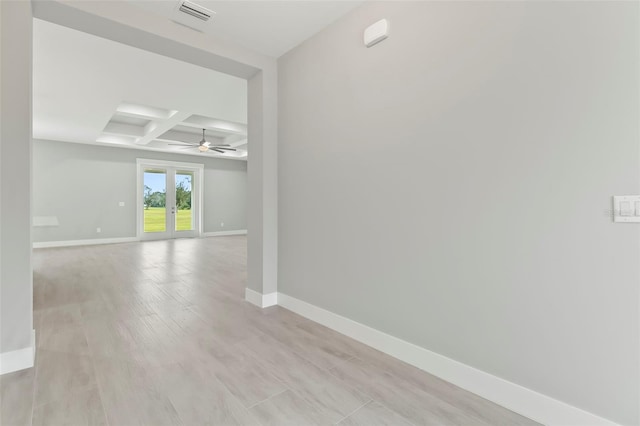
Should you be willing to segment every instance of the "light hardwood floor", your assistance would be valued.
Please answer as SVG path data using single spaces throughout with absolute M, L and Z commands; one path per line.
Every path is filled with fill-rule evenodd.
M 241 236 L 36 250 L 34 257 L 34 317 L 38 346 L 35 368 L 1 376 L 1 425 L 183 425 L 430 425 L 527 425 L 536 423 L 279 307 L 262 310 L 243 301 L 246 278 L 246 238 Z

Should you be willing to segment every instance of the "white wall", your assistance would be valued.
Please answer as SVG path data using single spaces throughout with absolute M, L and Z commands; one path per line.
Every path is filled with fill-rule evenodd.
M 31 57 L 32 36 L 31 29 L 32 22 L 29 2 L 0 2 L 0 174 L 0 364 L 9 360 L 3 356 L 7 353 L 31 347 L 32 315 L 31 223 L 30 174 L 31 150 Z M 10 360 L 25 369 L 31 365 L 34 359 L 23 358 Z M 7 371 L 7 365 L 0 365 L 0 371 Z
M 198 163 L 204 164 L 203 201 L 203 232 L 246 230 L 247 173 L 245 161 L 217 159 L 203 156 L 188 156 L 123 148 L 117 148 L 60 142 L 35 140 L 33 151 L 33 216 L 56 216 L 60 226 L 50 227 L 34 227 L 34 242 L 78 240 L 86 239 L 136 237 L 136 159 L 141 158 Z M 98 227 L 102 228 L 100 234 L 95 233 Z M 120 201 L 126 202 L 124 207 L 119 206 Z
M 638 106 L 640 66 L 639 3 L 633 2 L 369 2 L 279 59 L 279 253 L 279 291 L 611 420 L 626 424 L 639 424 L 639 338 L 640 226 L 611 223 L 611 195 L 640 193 Z M 391 38 L 368 50 L 361 43 L 364 28 L 381 18 L 390 19 Z

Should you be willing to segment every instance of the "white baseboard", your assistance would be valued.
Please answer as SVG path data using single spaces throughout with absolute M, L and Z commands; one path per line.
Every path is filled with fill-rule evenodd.
M 91 239 L 58 241 L 38 242 L 33 242 L 33 248 L 42 248 L 63 247 L 78 246 L 91 245 L 110 244 L 136 242 L 141 241 L 136 237 L 123 237 L 119 238 Z M 230 230 L 232 231 L 209 232 L 200 234 L 203 237 L 225 236 L 234 235 L 246 235 L 248 230 Z
M 547 425 L 573 425 L 577 426 L 598 425 L 614 426 L 615 423 L 583 410 L 503 379 L 392 336 L 347 318 L 282 293 L 277 293 L 277 303 L 289 310 L 421 369 L 531 419 Z
M 6 374 L 25 369 L 30 368 L 34 366 L 36 342 L 35 330 L 32 330 L 31 341 L 31 346 L 26 348 L 2 353 L 0 353 L 0 375 Z
M 273 306 L 278 304 L 278 293 L 276 292 L 271 293 L 267 294 L 262 294 L 246 287 L 245 292 L 245 299 L 250 303 L 262 308 Z
M 259 306 L 257 307 L 262 307 L 262 294 L 248 288 L 245 288 L 245 300 L 254 305 Z
M 278 293 L 276 292 L 272 292 L 274 293 L 264 294 L 262 297 L 262 308 L 267 307 L 274 306 L 278 304 Z
M 44 248 L 61 247 L 78 246 L 91 245 L 110 244 L 121 243 L 136 242 L 140 240 L 135 237 L 124 237 L 120 238 L 91 239 L 75 240 L 58 241 L 40 242 L 33 242 L 33 248 Z
M 203 237 L 226 236 L 235 235 L 245 235 L 247 234 L 247 230 L 231 230 L 229 231 L 205 232 L 200 235 Z

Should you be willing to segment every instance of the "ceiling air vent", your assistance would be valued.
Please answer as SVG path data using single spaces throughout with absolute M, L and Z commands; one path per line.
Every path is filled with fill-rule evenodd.
M 188 1 L 183 1 L 178 9 L 182 12 L 204 21 L 208 21 L 214 14 L 214 12 Z

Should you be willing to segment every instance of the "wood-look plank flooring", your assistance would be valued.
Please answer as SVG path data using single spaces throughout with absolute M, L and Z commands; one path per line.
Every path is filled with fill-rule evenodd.
M 8 425 L 335 425 L 531 425 L 535 422 L 279 307 L 262 310 L 245 302 L 243 297 L 246 280 L 246 237 L 238 236 L 35 250 L 34 261 L 34 319 L 38 345 L 35 368 L 1 376 L 1 425 Z

